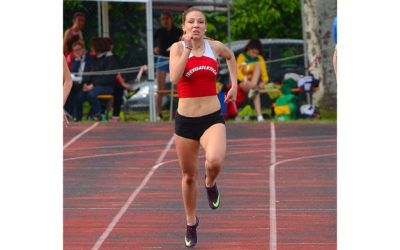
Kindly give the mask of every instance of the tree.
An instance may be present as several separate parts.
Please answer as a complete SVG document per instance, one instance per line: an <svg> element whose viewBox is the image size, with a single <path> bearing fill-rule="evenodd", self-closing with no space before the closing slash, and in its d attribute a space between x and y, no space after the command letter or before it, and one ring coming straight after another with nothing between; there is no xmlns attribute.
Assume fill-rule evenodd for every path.
<svg viewBox="0 0 400 250"><path fill-rule="evenodd" d="M334 17L337 15L337 1L303 0L304 17L305 39L307 47L306 55L309 60L317 55L320 59L320 62L315 65L310 71L314 76L320 80L320 89L313 96L313 101L320 106L326 108L336 107L337 97L337 86L333 69L332 56L334 52L335 45L332 36L332 25Z"/></svg>
<svg viewBox="0 0 400 250"><path fill-rule="evenodd" d="M254 38L291 38L300 39L302 38L301 19L301 5L299 0L260 0L256 1L252 0L234 0L232 8L231 27L232 40L236 40Z"/></svg>

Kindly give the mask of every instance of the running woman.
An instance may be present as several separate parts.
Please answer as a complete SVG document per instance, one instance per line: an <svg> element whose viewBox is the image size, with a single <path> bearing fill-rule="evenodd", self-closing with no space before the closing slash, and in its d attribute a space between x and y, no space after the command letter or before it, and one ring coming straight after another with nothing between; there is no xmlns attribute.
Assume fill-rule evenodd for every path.
<svg viewBox="0 0 400 250"><path fill-rule="evenodd" d="M183 40L172 45L170 55L170 79L172 83L177 85L179 100L175 124L175 143L180 166L182 171L182 191L186 217L186 228L185 243L186 247L194 247L197 242L197 228L200 222L196 214L196 208L198 193L198 185L197 181L198 171L198 156L201 145L205 152L205 168L206 172L205 183L209 205L213 209L219 208L221 195L216 184L216 179L221 170L225 155L226 147L226 129L225 124L216 90L216 78L218 73L217 58L221 57L226 59L232 83L232 87L225 97L225 102L231 102L236 100L237 92L237 71L236 62L233 52L220 42L206 38L205 34L207 26L205 14L197 8L189 8L183 14L182 20Z"/></svg>

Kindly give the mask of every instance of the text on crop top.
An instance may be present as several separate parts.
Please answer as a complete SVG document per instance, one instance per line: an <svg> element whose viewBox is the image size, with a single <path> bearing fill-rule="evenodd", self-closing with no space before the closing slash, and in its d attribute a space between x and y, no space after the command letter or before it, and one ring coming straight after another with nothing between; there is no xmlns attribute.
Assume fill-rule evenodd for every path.
<svg viewBox="0 0 400 250"><path fill-rule="evenodd" d="M179 98L198 97L209 96L217 94L216 87L216 80L218 73L218 68L217 64L216 59L208 41L209 40L204 39L205 49L203 56L199 57L194 56L191 52L188 59L182 76L177 85L177 87ZM185 50L185 45L183 41L182 42Z"/></svg>

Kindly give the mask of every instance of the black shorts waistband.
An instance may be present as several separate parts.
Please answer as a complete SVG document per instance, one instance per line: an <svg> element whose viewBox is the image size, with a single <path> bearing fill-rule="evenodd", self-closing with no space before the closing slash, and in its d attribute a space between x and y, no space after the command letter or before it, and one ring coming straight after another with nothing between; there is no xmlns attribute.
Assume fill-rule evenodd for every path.
<svg viewBox="0 0 400 250"><path fill-rule="evenodd" d="M203 119L212 118L219 115L223 111L220 109L212 113L206 115L194 117L191 117L180 115L177 111L176 116L177 117L179 116L180 119L187 120L187 121L194 120Z"/></svg>

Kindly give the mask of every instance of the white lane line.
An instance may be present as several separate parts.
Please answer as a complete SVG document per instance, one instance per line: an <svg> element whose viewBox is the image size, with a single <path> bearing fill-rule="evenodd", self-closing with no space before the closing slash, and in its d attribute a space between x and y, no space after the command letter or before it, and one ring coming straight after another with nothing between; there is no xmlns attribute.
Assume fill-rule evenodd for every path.
<svg viewBox="0 0 400 250"><path fill-rule="evenodd" d="M280 164L288 162L306 159L316 158L336 155L336 153L323 154L319 155L304 156L295 158L288 159L276 162L276 141L275 128L274 123L271 122L271 157L270 176L269 181L270 179L270 209L269 207L270 215L270 250L277 250L277 240L276 217L276 201L275 178L275 167Z"/></svg>
<svg viewBox="0 0 400 250"><path fill-rule="evenodd" d="M276 207L275 186L275 174L276 152L276 140L275 127L273 122L270 123L271 137L271 164L269 174L270 197L269 207L270 221L270 250L276 250L277 239L276 224Z"/></svg>
<svg viewBox="0 0 400 250"><path fill-rule="evenodd" d="M86 133L90 131L92 129L98 125L98 122L95 123L91 126L83 131L73 138L67 143L63 146L63 150L64 150L68 147L74 142Z"/></svg>
<svg viewBox="0 0 400 250"><path fill-rule="evenodd" d="M115 156L122 155L127 155L131 154L132 155L136 154L149 153L153 153L162 151L161 148L160 150L156 150L138 151L132 151L116 153L99 154L97 155L85 156L73 157L64 159L64 161L79 160L92 158L103 157Z"/></svg>
<svg viewBox="0 0 400 250"><path fill-rule="evenodd" d="M100 154L96 155L84 156L74 157L68 158L64 158L64 160L62 161L80 160L92 158L103 157L111 157L121 155L132 155L146 153L153 153L163 151L161 150L148 150L146 151L133 151L114 153ZM292 149L305 149L303 148L311 149L315 148L319 149L324 148L336 148L336 145L331 145L333 146L318 146L298 147L292 147ZM261 150L259 151L253 151L256 152L265 152L265 150ZM261 145L267 145L265 143ZM253 145L256 146L260 146L258 145Z"/></svg>
<svg viewBox="0 0 400 250"><path fill-rule="evenodd" d="M101 146L95 147L85 147L69 149L68 152L77 151L86 151L102 149L116 148L143 147L162 146L166 144L157 143L155 144L140 144L124 145L126 144L120 145ZM280 142L279 145L284 144L305 144L321 142L325 142L328 143L325 141L332 139L336 139L336 137L317 136L303 137L291 137L288 139L309 139L313 141L288 142ZM227 148L243 147L254 146L261 146L269 143L262 142L262 143L241 144L239 145L227 145ZM265 137L264 139L252 138L255 140L265 140ZM323 139L321 140L315 140L313 139L318 138ZM236 140L231 140L234 141Z"/></svg>
<svg viewBox="0 0 400 250"><path fill-rule="evenodd" d="M132 207L127 210L134 211L152 211L156 210L167 211L185 211L183 207L181 208L177 208L155 207L144 207L132 208ZM283 208L279 210L282 211L335 211L338 209L334 208ZM269 211L269 208L217 208L222 210L223 211ZM86 207L67 207L63 209L66 210L118 210L121 208L114 208L104 207L100 208ZM197 211L208 211L211 209L208 207L199 207L201 208L196 208Z"/></svg>
<svg viewBox="0 0 400 250"><path fill-rule="evenodd" d="M271 151L271 164L274 164L276 161L276 140L275 127L273 122L271 122L271 145L270 143Z"/></svg>
<svg viewBox="0 0 400 250"><path fill-rule="evenodd" d="M88 156L73 157L71 158L65 158L64 161L68 161L82 159L94 158L101 157L111 157L119 155L127 155L132 154L141 153L158 152L162 150L150 150L148 151L133 151L117 153L113 153L103 154ZM261 150L247 151L236 152L234 153L228 153L225 155L236 155L240 154L257 153L264 152L265 154L265 149ZM206 156L199 156L200 158L203 157L203 158Z"/></svg>
<svg viewBox="0 0 400 250"><path fill-rule="evenodd" d="M172 136L166 147L159 157L156 163L151 169L142 182L139 186L130 196L123 206L121 208L118 213L113 219L101 236L99 238L93 247L92 250L96 250L100 248L103 242L104 242L120 219L128 209L131 204L139 193L143 188L149 180L153 174L160 166L164 164L162 161L172 145L174 140L174 136Z"/></svg>
<svg viewBox="0 0 400 250"><path fill-rule="evenodd" d="M276 162L274 165L276 166L281 164L284 163L294 161L306 159L318 158L330 156L334 156L338 154L336 153L329 153L325 154L315 155L305 156L294 158L288 159Z"/></svg>
<svg viewBox="0 0 400 250"><path fill-rule="evenodd" d="M160 146L164 146L165 144L160 143L152 144L148 143L150 144L138 144L124 145L126 144L120 145L121 144L117 145L102 146L94 147L87 147L75 148L68 151L83 151L90 150L107 149L118 148L135 147L145 147Z"/></svg>

